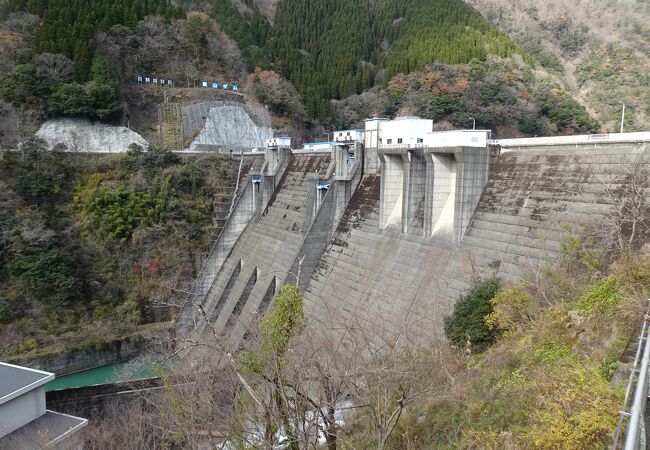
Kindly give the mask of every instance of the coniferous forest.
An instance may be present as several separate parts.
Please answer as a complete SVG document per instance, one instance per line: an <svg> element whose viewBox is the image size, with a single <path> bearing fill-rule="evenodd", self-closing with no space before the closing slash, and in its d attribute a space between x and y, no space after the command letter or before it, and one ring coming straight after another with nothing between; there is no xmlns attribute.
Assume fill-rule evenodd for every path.
<svg viewBox="0 0 650 450"><path fill-rule="evenodd" d="M213 0L213 12L222 22L228 22L228 27L224 26L239 43L251 68L261 64L271 66L294 84L304 100L308 117L328 118L332 113L329 101L357 94L379 82L386 81L396 74L414 71L430 63L461 64L476 59L482 62L489 53L506 58L516 52L526 56L507 37L496 30L475 11L461 0L382 0L375 2L359 0L285 0L279 3L273 27L268 24L253 6L253 13L243 18L227 0Z"/></svg>
<svg viewBox="0 0 650 450"><path fill-rule="evenodd" d="M329 100L345 98L388 80L394 75L420 69L429 63L460 64L476 60L482 61L490 54L508 57L515 53L528 57L462 0L381 0L371 3L359 0L284 0L280 1L273 26L258 10L252 1L248 1L248 11L242 14L230 0L211 0L199 8L208 11L227 35L236 41L251 72L256 67L273 69L294 84L304 103L306 116L328 121L333 115ZM24 11L42 18L34 39L33 53L64 54L73 61L76 82L83 83L93 80L92 64L98 53L93 39L97 32L105 32L117 25L133 29L145 16L158 15L168 21L185 16L188 8L165 0L125 0L113 2L96 0L54 1L32 0L9 0L5 6L6 11Z"/></svg>
<svg viewBox="0 0 650 450"><path fill-rule="evenodd" d="M34 46L34 53L58 53L66 55L73 60L78 81L85 82L91 78L91 68L95 51L92 41L97 32L106 31L115 25L124 25L134 28L141 19L149 15L159 15L168 18L184 16L183 8L172 5L169 0L119 0L115 1L99 0L10 0L9 8L14 11L24 11L41 17L42 21L37 31Z"/></svg>

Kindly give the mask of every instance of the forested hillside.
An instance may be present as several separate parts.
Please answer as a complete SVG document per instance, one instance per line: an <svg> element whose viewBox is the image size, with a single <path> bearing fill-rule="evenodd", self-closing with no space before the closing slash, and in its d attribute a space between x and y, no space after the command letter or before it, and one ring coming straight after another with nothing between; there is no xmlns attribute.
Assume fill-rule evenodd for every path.
<svg viewBox="0 0 650 450"><path fill-rule="evenodd" d="M22 152L9 154L0 163L0 358L26 353L35 354L94 344L133 333L143 324L172 319L158 300L169 299L170 288L186 286L196 274L214 232L216 219L225 213L217 208L228 199L236 172L232 161L220 155L180 158L170 153L151 149L148 153L136 148L124 155L76 155L47 151L40 140L28 140Z"/></svg>
<svg viewBox="0 0 650 450"><path fill-rule="evenodd" d="M36 33L33 51L37 53L61 53L72 59L78 81L83 82L90 80L92 62L97 50L93 45L93 39L98 32L105 32L115 25L124 25L134 30L140 20L149 15L158 15L167 19L184 17L184 9L174 5L168 0L118 0L114 1L82 0L9 0L6 5L10 11L23 11L41 17L41 22Z"/></svg>
<svg viewBox="0 0 650 450"><path fill-rule="evenodd" d="M442 127L468 127L472 116L479 125L499 131L502 136L596 132L601 126L565 90L563 85L551 77L540 76L535 66L540 65L538 55L532 56L514 44L462 1L429 1L411 0L403 2L384 0L372 3L356 1L285 0L269 5L262 1L247 2L247 9L242 12L226 0L214 0L213 11L219 22L238 42L250 69L259 65L275 70L293 83L302 97L306 118L318 119L328 127L360 126L365 118L373 112L385 115L414 114L440 122ZM272 27L263 18L256 5L268 11L267 6L278 7ZM424 68L433 62L438 65L433 69ZM430 85L432 80L440 82L438 87Z"/></svg>
<svg viewBox="0 0 650 450"><path fill-rule="evenodd" d="M385 87L371 89L359 95L355 95L333 103L338 127L362 127L364 119L374 112L383 116L414 115L433 120L437 129L467 128L475 125L479 128L491 129L500 137L510 137L522 135L543 136L562 134L590 133L598 130L600 125L559 85L549 80L536 78L531 68L520 60L491 57L484 62L475 60L468 64L458 65L434 64L409 74L399 74L390 79Z"/></svg>
<svg viewBox="0 0 650 450"><path fill-rule="evenodd" d="M650 23L650 3L643 1L614 0L605 2L596 2L589 0L550 0L542 2L531 0L469 0L483 15L529 53L533 55L543 68L594 114L608 131L617 131L620 123L622 102L626 103L625 130L630 131L650 130Z"/></svg>
<svg viewBox="0 0 650 450"><path fill-rule="evenodd" d="M34 129L27 125L55 116L70 116L128 123L133 112L135 125L151 130L155 115L146 111L148 103L124 86L143 73L174 79L178 86L192 86L203 77L243 81L248 72L248 91L284 123L291 123L292 129L302 129L305 121L312 135L324 134L325 130L357 122L370 112L388 114L415 113L455 126L467 126L468 117L474 117L481 125L501 129L506 137L512 135L597 131L599 126L564 90L562 80L541 78L535 66L546 63L542 54L524 45L533 55L520 48L461 0L379 0L373 3L359 0L284 0L270 4L253 0L210 0L197 3L131 0L109 3L97 0L78 0L72 3L42 2L34 0L5 0L0 7L0 53L7 56L0 66L0 91L5 102L0 102L0 125L6 142ZM480 71L472 70L471 85L481 84L485 89L470 89L460 102L445 106L423 107L431 99L421 98L411 90L427 92L411 82L405 99L395 87L405 75L423 70L431 63L446 65L452 74L456 65L484 66ZM491 67L508 65L521 83L512 89L515 78L500 82ZM259 73L283 88L275 95L269 95ZM544 100L544 88L560 96L562 104ZM367 107L352 111L361 94ZM369 108L374 96L390 98ZM449 97L432 101L445 104ZM275 11L272 22L268 19L270 11ZM519 105L509 112L507 105Z"/></svg>
<svg viewBox="0 0 650 450"><path fill-rule="evenodd" d="M329 100L344 98L362 91L399 73L408 73L432 62L452 64L466 63L473 59L485 60L487 53L505 57L520 52L508 37L498 32L477 13L460 0L405 0L382 0L370 3L362 0L286 0L279 2L273 27L260 20L261 15L256 9L237 20L238 13L233 7L230 14L224 12L226 0L216 0L214 9L227 20L240 23L232 28L247 31L233 35L249 57L249 65L268 64L292 82L302 96L308 116L324 119L331 116Z"/></svg>

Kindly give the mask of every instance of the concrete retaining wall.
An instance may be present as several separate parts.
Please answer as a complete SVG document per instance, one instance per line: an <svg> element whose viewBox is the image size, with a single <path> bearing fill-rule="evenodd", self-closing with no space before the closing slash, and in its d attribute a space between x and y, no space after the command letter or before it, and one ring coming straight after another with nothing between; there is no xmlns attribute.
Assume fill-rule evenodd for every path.
<svg viewBox="0 0 650 450"><path fill-rule="evenodd" d="M89 346L85 348L64 351L55 354L33 358L26 357L7 360L10 363L25 366L54 373L59 376L65 374L102 366L114 363L135 357L144 352L146 341L140 336L133 336L129 338L111 341Z"/></svg>
<svg viewBox="0 0 650 450"><path fill-rule="evenodd" d="M330 155L293 155L290 159L286 168L268 202L268 206L262 211L258 220L253 220L246 228L225 261L201 306L207 314L211 325L211 329L203 322L195 328L193 337L221 347L227 342L236 347L243 339L252 320L265 312L276 289L285 282L293 283L295 274L291 271L311 224L309 218L312 213L316 177L324 174L330 162ZM206 355L198 351L186 356L191 360L195 358L204 359ZM216 343L212 329L223 335ZM276 183L267 183L263 179L262 186Z"/></svg>
<svg viewBox="0 0 650 450"><path fill-rule="evenodd" d="M257 186L252 183L252 175L258 173L263 163L263 158L259 156L245 163L245 171L240 176L240 192L235 193L236 197L235 203L222 230L212 248L198 276L192 286L191 293L177 319L177 330L184 332L191 329L197 317L198 311L194 308L194 304L203 301L221 268L225 260L249 222L255 215L257 205Z"/></svg>

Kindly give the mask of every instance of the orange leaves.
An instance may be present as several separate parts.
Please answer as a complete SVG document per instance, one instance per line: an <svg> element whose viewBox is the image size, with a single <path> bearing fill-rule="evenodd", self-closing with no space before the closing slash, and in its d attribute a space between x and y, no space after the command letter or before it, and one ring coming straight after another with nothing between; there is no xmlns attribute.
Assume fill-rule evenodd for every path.
<svg viewBox="0 0 650 450"><path fill-rule="evenodd" d="M19 44L21 43L23 39L18 34L14 33L6 33L0 32L0 43L10 42L15 44Z"/></svg>
<svg viewBox="0 0 650 450"><path fill-rule="evenodd" d="M450 95L455 96L462 95L469 87L469 83L468 79L461 77L453 78L455 77L446 76L442 72L433 70L426 73L419 79L420 85L420 89L424 91L429 92L435 95Z"/></svg>

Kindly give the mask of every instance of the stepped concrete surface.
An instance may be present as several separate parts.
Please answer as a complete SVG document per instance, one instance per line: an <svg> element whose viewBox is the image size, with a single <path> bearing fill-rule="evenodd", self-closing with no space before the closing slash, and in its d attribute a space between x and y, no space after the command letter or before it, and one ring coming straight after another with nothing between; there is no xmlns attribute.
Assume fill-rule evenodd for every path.
<svg viewBox="0 0 650 450"><path fill-rule="evenodd" d="M228 204L224 205L226 218L225 222L220 224L220 233L191 288L191 293L182 309L181 313L177 319L177 328L179 332L184 333L191 329L198 316L195 306L198 303L202 303L217 275L225 259L254 215L254 209L253 186L251 182L251 175L259 173L264 161L263 155L257 155L252 157L248 156L242 159L238 168L238 174L239 178L233 193L228 200Z"/></svg>
<svg viewBox="0 0 650 450"><path fill-rule="evenodd" d="M649 142L617 142L607 144L534 147L511 149L501 154L494 165L468 227L459 243L448 240L420 237L404 232L399 224L389 224L382 230L379 225L380 178L375 176L366 176L350 202L336 232L330 241L306 289L306 310L310 319L330 328L370 327L386 336L397 336L406 331L410 339L443 337L443 318L450 314L457 299L481 279L496 276L508 283L526 278L534 282L536 274L558 264L563 255L563 246L571 236L580 237L587 233L614 242L616 237L610 231L618 220L616 212L623 203L630 200L630 186L636 186L642 194L638 201L646 202L649 185ZM639 227L636 231L639 242L648 241L648 230ZM627 239L631 234L627 225L621 232ZM642 208L645 220L650 212L649 206Z"/></svg>
<svg viewBox="0 0 650 450"><path fill-rule="evenodd" d="M535 284L537 275L556 266L566 255L566 244L570 239L618 245L619 239L647 242L650 230L638 224L650 219L650 204L647 199L650 188L650 135L641 139L612 138L608 141L579 140L534 146L529 142L491 144L487 149L426 152L411 152L381 151L378 170L366 173L347 204L337 224L339 204L347 200L345 180L334 176L331 191L318 193L314 182L329 171L330 155L293 154L279 184L270 186L268 206L248 223L209 286L203 308L217 335L206 336L205 328L196 328L200 338L228 342L234 349L246 341L248 325L266 311L277 288L285 283L295 283L299 266L303 267L298 282L305 295L305 309L310 322L341 331L362 328L384 342L407 339L419 343L444 338L444 318L452 312L455 302L481 279L497 276L507 284L526 279ZM636 226L618 212L635 209Z"/></svg>
<svg viewBox="0 0 650 450"><path fill-rule="evenodd" d="M381 335L396 336L404 332L415 331L413 338L438 336L442 327L442 320L449 312L450 305L437 303L437 282L452 254L450 243L404 234L396 227L379 230L380 177L376 176L366 176L356 191L313 275L305 293L306 311L312 321L316 321L329 328L339 329L365 327Z"/></svg>
<svg viewBox="0 0 650 450"><path fill-rule="evenodd" d="M189 148L190 151L209 149L213 151L226 151L233 150L234 152L249 151L253 148L260 148L265 147L267 139L273 138L273 132L270 127L256 124L247 111L242 105L223 105L215 106L210 103L201 103L183 108L183 129L187 138L192 138L198 130L200 130L193 140Z"/></svg>
<svg viewBox="0 0 650 450"><path fill-rule="evenodd" d="M137 133L125 127L97 123L93 123L87 120L66 118L49 120L44 123L35 135L38 137L44 139L51 149L58 144L66 145L68 152L111 153L117 153L126 152L131 144L136 144L145 148L149 146L148 142Z"/></svg>
<svg viewBox="0 0 650 450"><path fill-rule="evenodd" d="M213 329L233 346L239 345L246 335L250 322L266 311L277 288L284 283L295 283L295 273L290 273L310 225L315 194L315 182L318 176L324 174L330 163L330 155L293 155L266 208L261 214L259 220L252 220L246 227L225 260L208 291L201 307L211 324ZM195 337L214 344L215 335L204 323L198 323L194 331Z"/></svg>
<svg viewBox="0 0 650 450"><path fill-rule="evenodd" d="M634 186L647 194L650 144L642 142L612 144L593 147L557 146L516 150L503 153L494 167L474 214L470 227L463 241L463 246L471 251L481 266L491 267L499 277L515 280L523 276L534 276L545 265L551 265L562 257L563 245L571 235L579 237L590 234L602 244L605 240L613 243L616 239L617 210L626 202L630 201L630 189ZM639 227L636 232L636 239L643 242L649 238L647 229ZM628 230L623 229L622 234L629 238ZM650 208L646 207L642 213L647 216Z"/></svg>

